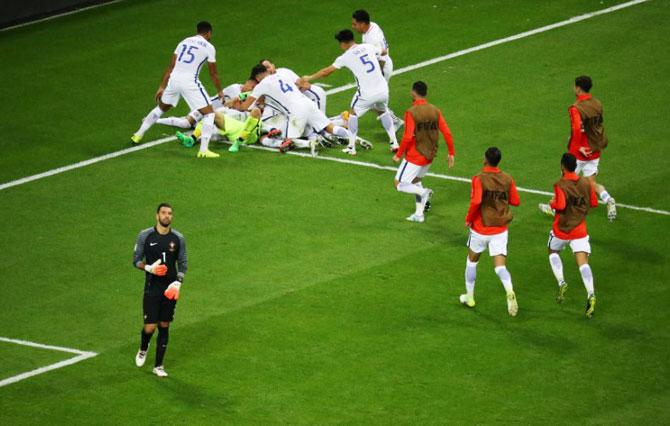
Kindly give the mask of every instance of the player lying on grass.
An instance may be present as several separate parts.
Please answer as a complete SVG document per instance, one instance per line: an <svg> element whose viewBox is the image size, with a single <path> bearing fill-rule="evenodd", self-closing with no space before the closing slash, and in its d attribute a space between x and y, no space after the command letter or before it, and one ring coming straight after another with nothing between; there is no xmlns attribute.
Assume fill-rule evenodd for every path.
<svg viewBox="0 0 670 426"><path fill-rule="evenodd" d="M596 302L593 275L588 262L591 250L586 224L586 217L590 208L598 207L598 199L593 183L586 177L580 177L576 174L577 162L575 156L570 153L565 153L561 160L562 177L554 185L554 196L549 205L556 212L548 243L549 262L558 284L558 291L557 302L562 303L568 286L564 279L562 262L559 254L566 246L570 246L574 254L587 294L586 317L591 318L594 313Z"/></svg>
<svg viewBox="0 0 670 426"><path fill-rule="evenodd" d="M601 201L607 205L607 216L610 221L615 221L617 214L615 199L611 196L603 185L597 183L596 179L599 169L599 163L602 150L608 146L608 141L603 124L603 110L602 103L591 95L592 79L588 76L580 76L575 79L574 90L577 100L568 108L571 125L571 134L567 151L574 155L577 161L576 174L586 177L594 184ZM540 210L552 216L555 212L546 204L539 204Z"/></svg>
<svg viewBox="0 0 670 426"><path fill-rule="evenodd" d="M474 292L478 262L481 254L488 248L490 255L493 259L495 270L506 292L508 311L509 315L516 316L518 312L518 306L510 274L506 267L508 234L507 225L513 219L509 206L518 206L521 202L513 178L509 175L501 171L498 167L502 155L499 149L491 146L485 153L484 160L484 167L481 173L472 178L472 186L470 206L465 219L465 226L470 229L468 241L468 256L466 261L465 278L466 293L461 295L459 299L461 303L470 308L475 308Z"/></svg>
<svg viewBox="0 0 670 426"><path fill-rule="evenodd" d="M170 63L165 71L161 82L155 96L158 105L144 118L140 127L131 137L131 141L135 144L139 143L148 129L160 118L162 114L178 104L179 98L184 97L191 110L196 110L203 115L203 129L198 158L216 158L220 155L208 150L209 141L214 130L214 109L206 92L199 80L200 66L207 60L210 76L220 98L224 98L216 67L215 48L209 41L212 35L212 26L207 22L199 22L197 26L197 34L181 41L173 53Z"/></svg>
<svg viewBox="0 0 670 426"><path fill-rule="evenodd" d="M413 106L405 112L405 120L406 125L402 142L392 161L399 162L405 156L398 168L394 183L397 191L413 194L416 200L416 211L406 220L420 223L424 222L424 212L430 209L430 201L433 191L422 186L422 179L428 171L437 153L440 131L442 134L449 150L448 163L451 169L454 164L454 148L452 135L442 114L438 108L427 102L427 85L421 81L416 81L412 87L411 94L413 101Z"/></svg>
<svg viewBox="0 0 670 426"><path fill-rule="evenodd" d="M249 145L257 142L260 134L260 124L261 111L257 108L253 108L249 113L248 117L245 121L241 121L228 112L217 111L215 114L215 125L219 131L212 136L212 140L218 140L218 137L222 137L226 140L232 142L229 152L238 152L241 144L245 144ZM202 124L200 122L190 136L177 131L176 135L182 145L189 148L195 145L201 137Z"/></svg>
<svg viewBox="0 0 670 426"><path fill-rule="evenodd" d="M323 78L344 67L348 68L355 75L357 90L350 107L349 130L356 138L358 131L358 118L373 109L379 116L382 124L389 138L391 149L393 151L397 150L398 146L392 114L388 110L389 93L388 84L382 73L377 57L381 52L380 48L370 44L355 44L352 31L347 29L339 32L335 37L344 53L335 59L334 63L311 75L303 76L303 82L311 82ZM356 155L355 139L342 151L351 155Z"/></svg>
<svg viewBox="0 0 670 426"><path fill-rule="evenodd" d="M283 134L285 139L281 146L283 153L294 144L293 139L299 138L304 134L306 126L310 126L318 133L325 131L339 137L347 138L352 144L355 140L354 136L345 128L333 125L322 111L317 108L316 104L303 95L294 82L278 74L271 74L264 65L258 64L252 70L252 76L258 83L250 94L238 109L244 111L251 107L256 101L262 99L264 103L281 112L287 119L287 125L286 130Z"/></svg>
<svg viewBox="0 0 670 426"><path fill-rule="evenodd" d="M231 108L225 107L225 103L232 101L238 100L252 90L256 83L254 80L247 80L244 84L235 83L228 86L223 89L224 98L224 102L217 96L210 99L215 112L224 112L239 120L245 120L247 116L246 112L242 112ZM155 123L186 129L193 129L203 116L198 110L194 110L184 117L167 117L158 119Z"/></svg>

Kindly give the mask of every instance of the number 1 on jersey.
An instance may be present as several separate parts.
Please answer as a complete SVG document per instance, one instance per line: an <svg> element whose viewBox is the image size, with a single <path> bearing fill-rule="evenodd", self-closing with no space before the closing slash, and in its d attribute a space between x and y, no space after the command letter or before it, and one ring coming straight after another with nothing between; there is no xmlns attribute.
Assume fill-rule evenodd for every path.
<svg viewBox="0 0 670 426"><path fill-rule="evenodd" d="M163 264L166 264L166 253L164 252L162 252L162 258Z"/></svg>

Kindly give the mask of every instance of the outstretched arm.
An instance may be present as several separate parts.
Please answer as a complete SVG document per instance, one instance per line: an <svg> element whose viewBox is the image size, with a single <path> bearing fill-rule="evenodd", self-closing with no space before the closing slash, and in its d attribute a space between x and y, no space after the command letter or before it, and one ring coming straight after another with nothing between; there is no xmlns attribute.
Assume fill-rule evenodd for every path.
<svg viewBox="0 0 670 426"><path fill-rule="evenodd" d="M326 77L336 71L337 69L339 69L332 65L322 69L316 73L311 75L310 75L305 76L301 79L306 82L310 82L316 80Z"/></svg>

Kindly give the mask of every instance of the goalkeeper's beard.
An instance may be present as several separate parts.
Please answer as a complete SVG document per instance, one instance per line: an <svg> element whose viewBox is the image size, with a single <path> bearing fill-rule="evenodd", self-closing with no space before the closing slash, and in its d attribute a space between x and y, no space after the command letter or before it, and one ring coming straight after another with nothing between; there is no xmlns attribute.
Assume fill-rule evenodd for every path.
<svg viewBox="0 0 670 426"><path fill-rule="evenodd" d="M169 228L171 224L171 220L170 219L167 219L163 220L159 220L160 225L166 228Z"/></svg>

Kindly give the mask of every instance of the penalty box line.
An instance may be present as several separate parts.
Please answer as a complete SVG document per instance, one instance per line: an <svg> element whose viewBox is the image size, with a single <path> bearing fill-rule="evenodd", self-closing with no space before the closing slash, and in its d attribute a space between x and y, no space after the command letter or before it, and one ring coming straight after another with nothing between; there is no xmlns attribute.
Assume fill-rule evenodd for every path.
<svg viewBox="0 0 670 426"><path fill-rule="evenodd" d="M4 337L0 337L0 342L11 343L30 347L74 354L74 357L29 371L4 379L0 380L0 388L44 373L71 365L96 356L99 354L88 351L83 351L76 349L44 344L23 340L8 338Z"/></svg>

